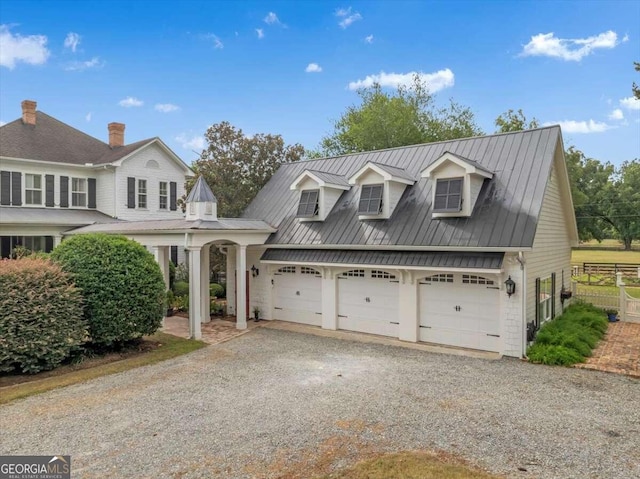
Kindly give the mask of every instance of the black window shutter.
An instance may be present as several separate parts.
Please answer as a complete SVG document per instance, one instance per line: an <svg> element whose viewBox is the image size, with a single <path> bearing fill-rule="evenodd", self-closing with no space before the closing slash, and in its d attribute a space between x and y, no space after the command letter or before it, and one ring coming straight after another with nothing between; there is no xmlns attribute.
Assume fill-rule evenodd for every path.
<svg viewBox="0 0 640 479"><path fill-rule="evenodd" d="M8 171L0 171L0 205L11 205L11 173Z"/></svg>
<svg viewBox="0 0 640 479"><path fill-rule="evenodd" d="M536 278L535 283L535 319L536 331L540 326L540 299L541 283L540 278Z"/></svg>
<svg viewBox="0 0 640 479"><path fill-rule="evenodd" d="M170 210L172 211L176 211L177 209L177 183L175 182L170 182Z"/></svg>
<svg viewBox="0 0 640 479"><path fill-rule="evenodd" d="M46 236L45 239L45 251L43 252L47 253L51 252L53 249L53 237L51 236Z"/></svg>
<svg viewBox="0 0 640 479"><path fill-rule="evenodd" d="M178 247L174 245L170 247L170 251L171 261L174 265L177 265L178 261Z"/></svg>
<svg viewBox="0 0 640 479"><path fill-rule="evenodd" d="M11 200L12 205L17 206L22 206L21 196L22 198L22 188L21 184L22 174L19 172L12 172L11 180L12 202Z"/></svg>
<svg viewBox="0 0 640 479"><path fill-rule="evenodd" d="M45 175L45 207L55 207L54 199L55 179L54 175Z"/></svg>
<svg viewBox="0 0 640 479"><path fill-rule="evenodd" d="M94 178L88 178L88 208L92 208L95 209L96 207L96 179Z"/></svg>
<svg viewBox="0 0 640 479"><path fill-rule="evenodd" d="M130 208L135 208L135 178L133 177L128 177L127 180L127 207Z"/></svg>
<svg viewBox="0 0 640 479"><path fill-rule="evenodd" d="M65 207L65 208L69 207L69 177L65 176L60 176L60 207Z"/></svg>
<svg viewBox="0 0 640 479"><path fill-rule="evenodd" d="M555 318L555 314L556 292L556 274L555 272L551 274L551 319Z"/></svg>

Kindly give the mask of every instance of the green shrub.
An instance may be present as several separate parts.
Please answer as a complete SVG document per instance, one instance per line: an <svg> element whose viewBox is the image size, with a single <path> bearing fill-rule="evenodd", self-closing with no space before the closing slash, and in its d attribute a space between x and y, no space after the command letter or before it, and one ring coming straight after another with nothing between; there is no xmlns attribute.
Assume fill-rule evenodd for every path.
<svg viewBox="0 0 640 479"><path fill-rule="evenodd" d="M162 274L152 255L140 244L121 236L111 236L100 234L87 234L74 236L60 244L51 254L52 259L59 262L65 270L71 273L76 285L81 288L85 303L84 314L88 323L91 342L97 346L110 346L154 333L160 326L164 315L165 287Z"/></svg>
<svg viewBox="0 0 640 479"><path fill-rule="evenodd" d="M60 266L42 258L25 258L17 260L0 260L0 371L5 372L18 371L25 373L33 373L54 368L79 349L86 339L87 326L83 318L82 298L80 292L73 284L69 275L63 271Z"/></svg>
<svg viewBox="0 0 640 479"><path fill-rule="evenodd" d="M211 283L209 287L210 289L210 295L213 299L213 297L220 298L224 298L226 294L225 289L221 284L213 283Z"/></svg>
<svg viewBox="0 0 640 479"><path fill-rule="evenodd" d="M184 312L188 312L189 310L189 297L188 295L178 296L176 294L174 302L174 307L179 311Z"/></svg>
<svg viewBox="0 0 640 479"><path fill-rule="evenodd" d="M189 283L187 282L181 281L177 281L174 285L174 292L176 296L181 296L188 295L189 293Z"/></svg>
<svg viewBox="0 0 640 479"><path fill-rule="evenodd" d="M593 349L604 335L608 327L607 317L599 308L583 303L578 303L569 307L557 318L545 324L537 335L535 344L528 349L527 355L532 362L559 365L569 365L584 361L586 357L590 356Z"/></svg>
<svg viewBox="0 0 640 479"><path fill-rule="evenodd" d="M189 282L189 268L187 263L182 263L176 266L175 282L179 282L181 281L185 282Z"/></svg>

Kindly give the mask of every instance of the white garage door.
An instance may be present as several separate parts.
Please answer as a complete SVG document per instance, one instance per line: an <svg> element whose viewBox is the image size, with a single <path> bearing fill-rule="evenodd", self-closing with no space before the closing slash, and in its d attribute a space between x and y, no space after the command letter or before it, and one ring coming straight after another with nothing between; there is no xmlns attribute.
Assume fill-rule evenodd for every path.
<svg viewBox="0 0 640 479"><path fill-rule="evenodd" d="M341 329L395 337L399 335L398 317L399 301L398 293L399 285L395 277L390 273L383 271L358 269L341 274L338 279L338 328Z"/></svg>
<svg viewBox="0 0 640 479"><path fill-rule="evenodd" d="M320 273L311 268L302 266L286 266L274 273L274 284L275 288L274 301L274 319L320 326L322 322L321 310L322 312L321 298L322 294Z"/></svg>
<svg viewBox="0 0 640 479"><path fill-rule="evenodd" d="M482 350L500 352L499 312L499 290L495 280L477 275L457 274L437 274L420 281L419 292L420 340L422 341Z"/></svg>

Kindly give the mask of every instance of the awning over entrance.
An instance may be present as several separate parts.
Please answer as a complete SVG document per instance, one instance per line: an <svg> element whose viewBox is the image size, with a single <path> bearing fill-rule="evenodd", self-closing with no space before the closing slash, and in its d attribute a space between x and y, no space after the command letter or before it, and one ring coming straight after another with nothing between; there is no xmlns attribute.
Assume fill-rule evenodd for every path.
<svg viewBox="0 0 640 479"><path fill-rule="evenodd" d="M404 251L374 251L352 250L282 249L270 248L261 256L261 261L268 262L274 262L309 264L324 264L328 265L341 264L369 266L445 268L500 270L503 262L504 252L442 252L432 251L426 252Z"/></svg>

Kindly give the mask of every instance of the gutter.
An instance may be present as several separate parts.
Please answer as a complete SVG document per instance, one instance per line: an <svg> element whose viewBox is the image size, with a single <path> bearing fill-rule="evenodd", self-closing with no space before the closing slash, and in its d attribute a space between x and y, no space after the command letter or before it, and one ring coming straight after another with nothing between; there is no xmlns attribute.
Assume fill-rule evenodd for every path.
<svg viewBox="0 0 640 479"><path fill-rule="evenodd" d="M522 292L523 290L522 299L522 303L521 307L522 315L524 322L522 330L522 346L523 344L522 357L524 359L528 359L526 355L527 339L527 320L526 316L527 308L526 302L527 290L526 260L525 260L523 252L519 250L517 260L520 264L520 268L522 272Z"/></svg>

